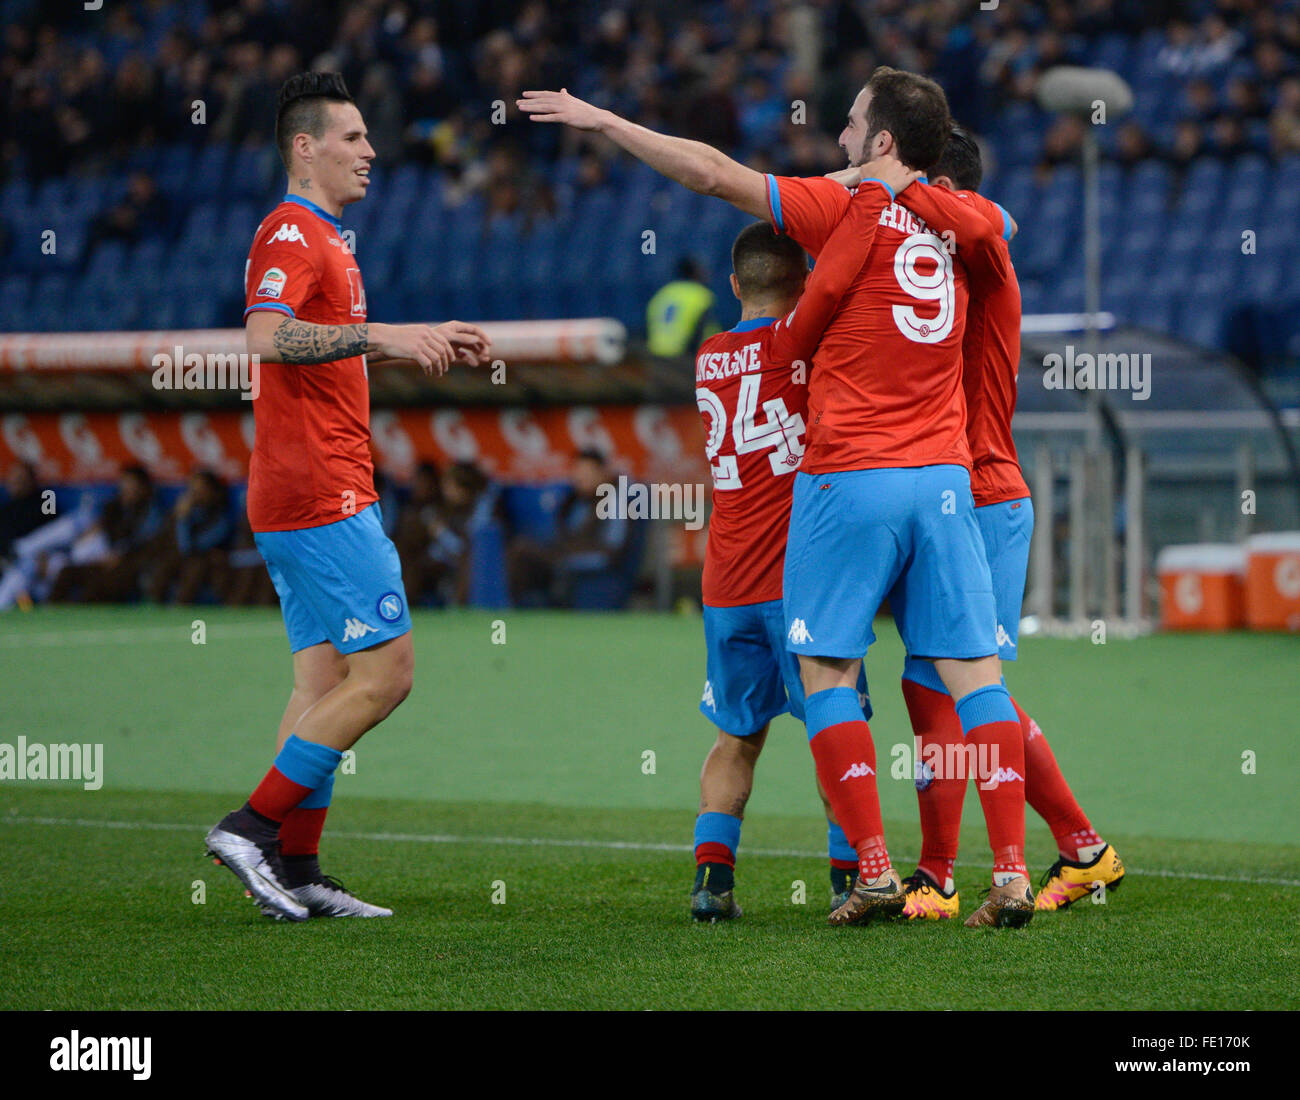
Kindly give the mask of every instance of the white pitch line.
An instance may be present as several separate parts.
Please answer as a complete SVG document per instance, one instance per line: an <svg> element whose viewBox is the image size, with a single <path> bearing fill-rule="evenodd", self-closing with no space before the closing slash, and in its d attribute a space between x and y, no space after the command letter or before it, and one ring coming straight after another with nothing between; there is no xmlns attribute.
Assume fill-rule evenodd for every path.
<svg viewBox="0 0 1300 1100"><path fill-rule="evenodd" d="M330 836L341 839L438 844L482 844L512 846L529 846L688 853L693 851L692 845L627 841L612 841L577 838L562 838L356 832L331 831ZM203 826L195 824L0 815L0 824L88 827L133 830L180 831L199 833ZM1300 888L1300 880L1277 878L1223 875L1164 869L1127 868L1138 876L1255 885L1267 885ZM744 852L747 856L815 859L824 857L825 853L811 850L745 847ZM957 867L984 866L970 861L957 861ZM899 856L909 863L911 857Z"/></svg>
<svg viewBox="0 0 1300 1100"><path fill-rule="evenodd" d="M109 629L27 632L22 631L8 632L0 636L0 648L55 647L74 645L109 645L127 643L164 641L189 643L193 629L188 622L179 622L173 627L134 627ZM207 634L207 641L243 640L252 637L268 637L284 634L284 626L278 621L274 623L251 623L236 627L229 624L217 624Z"/></svg>

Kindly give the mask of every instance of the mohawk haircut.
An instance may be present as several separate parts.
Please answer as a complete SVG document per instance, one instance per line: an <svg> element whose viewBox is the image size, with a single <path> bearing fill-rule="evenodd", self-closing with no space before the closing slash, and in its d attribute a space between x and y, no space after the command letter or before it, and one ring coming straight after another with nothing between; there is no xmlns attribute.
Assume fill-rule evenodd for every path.
<svg viewBox="0 0 1300 1100"><path fill-rule="evenodd" d="M981 151L973 136L960 126L954 124L942 155L927 174L931 180L944 175L952 180L958 190L976 192L979 188L983 175Z"/></svg>
<svg viewBox="0 0 1300 1100"><path fill-rule="evenodd" d="M742 230L735 240L732 250L732 266L743 298L759 302L797 295L809 271L806 253L790 237L777 233L768 222L755 222Z"/></svg>
<svg viewBox="0 0 1300 1100"><path fill-rule="evenodd" d="M276 143L286 170L292 171L292 141L298 133L307 133L317 140L323 136L327 119L326 104L331 102L348 103L353 102L341 74L334 72L304 72L288 78L281 87L277 101Z"/></svg>

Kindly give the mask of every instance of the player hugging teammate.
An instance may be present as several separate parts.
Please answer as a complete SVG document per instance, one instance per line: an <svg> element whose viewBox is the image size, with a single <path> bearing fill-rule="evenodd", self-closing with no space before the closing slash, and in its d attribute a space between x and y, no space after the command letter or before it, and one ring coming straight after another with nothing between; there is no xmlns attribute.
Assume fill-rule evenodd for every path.
<svg viewBox="0 0 1300 1100"><path fill-rule="evenodd" d="M812 354L804 456L795 475L782 585L784 648L798 656L802 693L785 687L793 708L799 694L819 779L857 873L850 893L837 899L831 923L859 923L877 916L952 917L958 912L951 874L967 772L930 781L918 776L926 841L919 871L904 881L891 866L879 807L875 751L859 686L873 618L887 597L908 654L904 677L910 715L924 747L955 738L973 763L993 854L991 889L967 925L1023 926L1036 910L1024 854L1026 775L1063 856L1045 878L1046 909L1070 903L1098 882L1118 883L1123 867L1080 812L1036 727L1012 701L1003 682L998 652L1013 658L1031 514L1009 436L1018 348L1019 298L1003 236L1009 221L999 208L948 188L978 184L946 175L940 187L913 179L940 165L956 137L942 88L922 76L881 67L857 96L839 139L851 168L826 179L763 176L704 144L655 133L560 92L525 92L518 107L537 118L602 133L668 177L766 220L818 259L817 270L860 262ZM717 866L698 878L691 911L714 919L738 914L729 886L740 816L782 662L756 600L745 605L752 648L770 650L753 665L747 708L727 711L722 728L751 741L722 738L705 763L696 862ZM713 397L709 457L729 459L714 466L716 523L721 478L733 477L754 420L740 413L732 432L738 456L719 454L717 418L729 410ZM709 689L716 710L714 639L741 616L705 609L710 646ZM972 494L972 442L983 463L981 513ZM965 344L970 300L978 303L969 348ZM882 162L911 173L908 179L887 178ZM733 776L730 785L713 781L719 769ZM978 398L968 423L968 394Z"/></svg>
<svg viewBox="0 0 1300 1100"><path fill-rule="evenodd" d="M414 660L411 625L396 549L382 530L370 452L367 360L409 360L440 376L452 361L488 362L488 339L478 327L454 321L435 326L367 324L364 285L341 224L342 207L365 197L373 154L362 117L338 73L304 73L286 80L279 97L275 137L289 177L286 198L260 223L245 272L247 341L264 368L254 408L256 435L249 473L248 518L280 600L293 661L293 688L278 730L274 763L244 806L223 818L206 836L209 852L236 875L266 915L282 919L391 916L391 910L360 901L320 869L317 850L342 754L401 703L411 689Z"/></svg>

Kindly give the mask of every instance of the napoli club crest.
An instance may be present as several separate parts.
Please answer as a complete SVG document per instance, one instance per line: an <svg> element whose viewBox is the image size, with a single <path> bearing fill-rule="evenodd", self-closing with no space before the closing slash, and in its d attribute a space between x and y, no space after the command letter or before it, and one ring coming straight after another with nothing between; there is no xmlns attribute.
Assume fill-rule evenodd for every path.
<svg viewBox="0 0 1300 1100"><path fill-rule="evenodd" d="M401 596L393 591L381 596L377 604L377 614L386 622L392 623L400 619L403 612L403 601Z"/></svg>

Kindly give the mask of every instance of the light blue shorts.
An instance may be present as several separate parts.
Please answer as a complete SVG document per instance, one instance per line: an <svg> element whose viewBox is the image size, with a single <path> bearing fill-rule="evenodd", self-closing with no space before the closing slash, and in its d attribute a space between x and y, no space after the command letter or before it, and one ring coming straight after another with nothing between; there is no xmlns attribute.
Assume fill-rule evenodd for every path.
<svg viewBox="0 0 1300 1100"><path fill-rule="evenodd" d="M758 732L774 718L787 712L801 722L805 720L803 691L797 656L786 649L782 601L776 600L754 604L725 607L703 606L707 654L706 683L700 711L723 731L742 738ZM868 721L872 714L864 668L860 668L858 682L859 699Z"/></svg>
<svg viewBox="0 0 1300 1100"><path fill-rule="evenodd" d="M1029 497L976 508L975 515L983 537L991 573L997 616L997 636L1000 660L1015 661L1017 654L1018 630L1026 581L1034 519L1033 507Z"/></svg>
<svg viewBox="0 0 1300 1100"><path fill-rule="evenodd" d="M255 533L254 538L278 594L292 653L327 640L343 654L366 649L409 632L411 624L397 550L383 530L380 506L375 502L349 518L321 526L294 530Z"/></svg>
<svg viewBox="0 0 1300 1100"><path fill-rule="evenodd" d="M783 583L786 645L797 654L837 658L861 657L875 638L871 623L886 595L907 652L919 657L969 659L997 653L995 604L990 572L971 494L968 470L956 464L923 467L874 469L823 474L796 473Z"/></svg>

